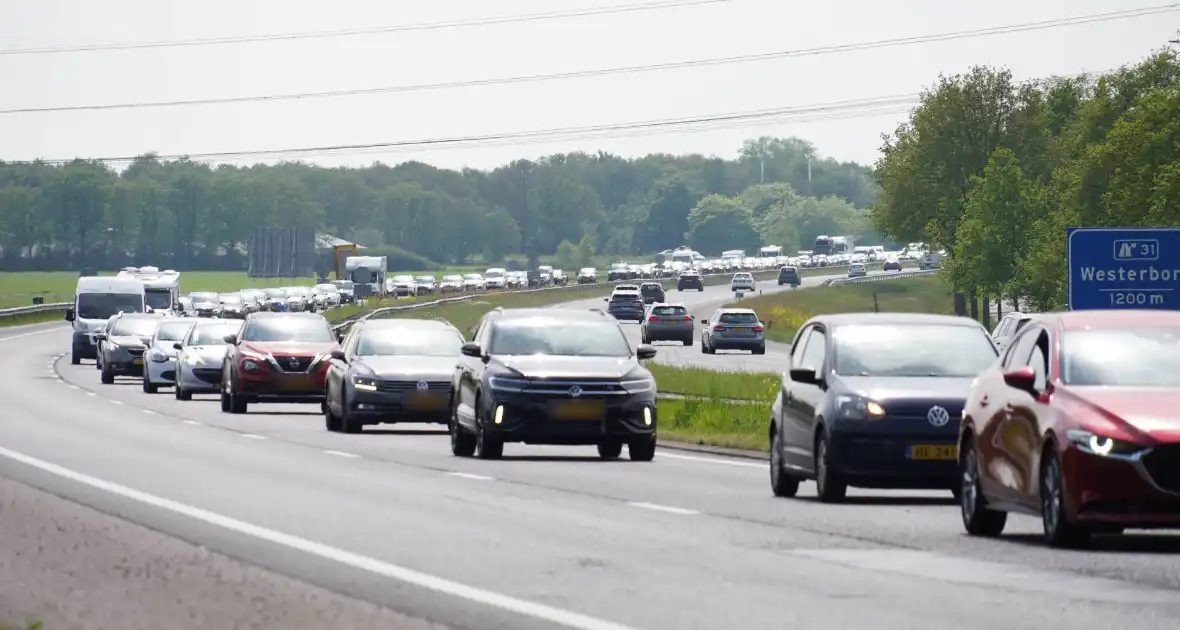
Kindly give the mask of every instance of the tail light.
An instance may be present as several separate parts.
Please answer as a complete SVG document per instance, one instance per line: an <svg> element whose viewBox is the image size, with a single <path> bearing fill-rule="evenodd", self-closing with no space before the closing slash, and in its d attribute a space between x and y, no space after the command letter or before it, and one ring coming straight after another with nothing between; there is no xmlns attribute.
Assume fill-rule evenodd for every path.
<svg viewBox="0 0 1180 630"><path fill-rule="evenodd" d="M649 315L648 321L650 322L654 322L659 321L659 317L654 315L650 316Z"/></svg>
<svg viewBox="0 0 1180 630"><path fill-rule="evenodd" d="M755 332L763 332L765 328L761 325L757 325L753 327L752 326L752 331Z"/></svg>
<svg viewBox="0 0 1180 630"><path fill-rule="evenodd" d="M691 315L685 315L683 319L685 321L691 321L692 319Z"/></svg>
<svg viewBox="0 0 1180 630"><path fill-rule="evenodd" d="M727 328L723 326L715 326L711 329L715 332L724 332Z"/></svg>

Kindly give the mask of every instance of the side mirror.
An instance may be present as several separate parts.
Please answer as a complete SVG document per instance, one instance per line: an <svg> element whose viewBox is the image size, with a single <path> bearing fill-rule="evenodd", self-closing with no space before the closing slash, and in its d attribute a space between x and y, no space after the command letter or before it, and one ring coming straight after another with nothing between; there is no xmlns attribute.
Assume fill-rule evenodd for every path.
<svg viewBox="0 0 1180 630"><path fill-rule="evenodd" d="M65 312L65 321L73 322L76 319L75 314L75 309L71 308L67 308Z"/></svg>
<svg viewBox="0 0 1180 630"><path fill-rule="evenodd" d="M107 333L103 332L98 332L93 335L94 339L99 341L104 340L107 338Z"/></svg>
<svg viewBox="0 0 1180 630"><path fill-rule="evenodd" d="M646 344L639 345L636 350L636 355L639 360L646 360L654 358L656 356L657 352L656 348Z"/></svg>
<svg viewBox="0 0 1180 630"><path fill-rule="evenodd" d="M182 351L183 347L182 343L178 342L175 342L172 346L174 350Z"/></svg>
<svg viewBox="0 0 1180 630"><path fill-rule="evenodd" d="M231 334L224 336L223 341L227 344L232 345L236 345L237 341L237 334Z"/></svg>
<svg viewBox="0 0 1180 630"><path fill-rule="evenodd" d="M340 349L336 349L332 350L330 354L331 358L342 361L347 361L344 351Z"/></svg>
<svg viewBox="0 0 1180 630"><path fill-rule="evenodd" d="M478 344L474 343L466 343L461 348L462 355L477 358L482 358L482 350Z"/></svg>
<svg viewBox="0 0 1180 630"><path fill-rule="evenodd" d="M699 322L703 325L707 325L709 324L709 320L707 319L703 319Z"/></svg>
<svg viewBox="0 0 1180 630"><path fill-rule="evenodd" d="M603 298L604 303L605 302L609 302L609 297L605 298Z"/></svg>
<svg viewBox="0 0 1180 630"><path fill-rule="evenodd" d="M1003 378L1005 382L1008 386L1028 393L1036 397L1037 392L1035 388L1036 375L1034 371L1031 367L1026 366L1004 373Z"/></svg>
<svg viewBox="0 0 1180 630"><path fill-rule="evenodd" d="M806 368L794 368L790 370L790 376L792 381L812 385L819 385L822 380L817 370Z"/></svg>
<svg viewBox="0 0 1180 630"><path fill-rule="evenodd" d="M343 343L345 335L342 333L338 333L335 335L337 343Z"/></svg>

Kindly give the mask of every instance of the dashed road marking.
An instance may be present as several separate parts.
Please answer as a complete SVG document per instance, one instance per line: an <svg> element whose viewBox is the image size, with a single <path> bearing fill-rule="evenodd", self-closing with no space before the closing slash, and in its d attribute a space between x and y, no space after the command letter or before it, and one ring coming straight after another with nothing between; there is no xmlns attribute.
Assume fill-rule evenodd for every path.
<svg viewBox="0 0 1180 630"><path fill-rule="evenodd" d="M64 384L64 380L63 380L59 378L54 380L56 381L55 382L60 384Z"/></svg>
<svg viewBox="0 0 1180 630"><path fill-rule="evenodd" d="M484 481L491 481L495 479L489 476L460 472L448 472L447 475L468 479Z"/></svg>
<svg viewBox="0 0 1180 630"><path fill-rule="evenodd" d="M245 439L262 440L268 439L264 436L254 434L244 433L240 436Z"/></svg>
<svg viewBox="0 0 1180 630"><path fill-rule="evenodd" d="M644 502L629 502L628 505L634 507L673 514L684 515L696 515L701 513L693 510Z"/></svg>
<svg viewBox="0 0 1180 630"><path fill-rule="evenodd" d="M68 384L69 389L78 390L81 388L79 386L72 384Z"/></svg>
<svg viewBox="0 0 1180 630"><path fill-rule="evenodd" d="M142 409L141 411L146 414L151 415L157 415L157 412L154 411L149 409Z"/></svg>
<svg viewBox="0 0 1180 630"><path fill-rule="evenodd" d="M29 337L31 336L61 331L63 328L51 328L51 329L29 332L0 338L0 342Z"/></svg>
<svg viewBox="0 0 1180 630"><path fill-rule="evenodd" d="M183 420L182 422L185 424L195 426L200 426L203 425L199 422L191 420Z"/></svg>
<svg viewBox="0 0 1180 630"><path fill-rule="evenodd" d="M28 465L69 480L100 490L250 537L286 547L373 574L396 580L436 592L578 630L634 630L627 626L547 605L494 592L447 579L253 524L84 474L1 446L0 456Z"/></svg>
<svg viewBox="0 0 1180 630"><path fill-rule="evenodd" d="M94 392L86 392L86 395L93 397L98 395Z"/></svg>
<svg viewBox="0 0 1180 630"><path fill-rule="evenodd" d="M709 457L701 457L669 453L665 450L661 450L659 454L659 458L667 458L706 463L710 464L749 468L766 469L768 464Z"/></svg>
<svg viewBox="0 0 1180 630"><path fill-rule="evenodd" d="M112 404L119 405L124 405L124 402L118 400L111 399L108 401Z"/></svg>
<svg viewBox="0 0 1180 630"><path fill-rule="evenodd" d="M355 454L342 451L334 450L324 450L323 452L326 454L342 457L351 458L358 458L359 456Z"/></svg>

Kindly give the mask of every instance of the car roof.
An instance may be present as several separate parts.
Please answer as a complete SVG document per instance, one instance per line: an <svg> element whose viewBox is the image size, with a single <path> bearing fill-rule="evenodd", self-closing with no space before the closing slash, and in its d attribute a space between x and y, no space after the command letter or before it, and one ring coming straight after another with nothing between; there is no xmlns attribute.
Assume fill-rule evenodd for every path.
<svg viewBox="0 0 1180 630"><path fill-rule="evenodd" d="M967 317L950 315L919 313L883 313L859 312L816 316L809 321L819 322L829 326L864 324L896 324L901 325L912 324L978 326L979 322Z"/></svg>
<svg viewBox="0 0 1180 630"><path fill-rule="evenodd" d="M754 310L746 308L723 308L719 310L721 314L756 314Z"/></svg>
<svg viewBox="0 0 1180 630"><path fill-rule="evenodd" d="M160 315L155 313L127 312L126 312L115 315L118 317L137 319L160 319Z"/></svg>
<svg viewBox="0 0 1180 630"><path fill-rule="evenodd" d="M687 308L686 305L680 302L672 303L664 303L656 303L651 305L653 308L658 307L666 307L683 308Z"/></svg>
<svg viewBox="0 0 1180 630"><path fill-rule="evenodd" d="M325 319L323 315L317 313L295 312L256 312L248 315L247 317L255 319L288 319L293 318L316 319Z"/></svg>
<svg viewBox="0 0 1180 630"><path fill-rule="evenodd" d="M425 329L445 329L450 330L455 328L452 324L446 321L434 319L388 318L386 319L371 319L358 322L353 326L354 328L373 329L379 330L384 329L406 328Z"/></svg>
<svg viewBox="0 0 1180 630"><path fill-rule="evenodd" d="M503 309L499 311L502 319L523 319L543 317L548 318L560 318L586 320L597 319L601 320L604 316L601 311L597 310L574 309L570 308L519 308L515 309Z"/></svg>
<svg viewBox="0 0 1180 630"><path fill-rule="evenodd" d="M1053 314L1050 318L1058 320L1063 330L1099 329L1120 329L1140 327L1169 327L1180 326L1180 311L1136 309L1134 310L1094 310L1072 311Z"/></svg>

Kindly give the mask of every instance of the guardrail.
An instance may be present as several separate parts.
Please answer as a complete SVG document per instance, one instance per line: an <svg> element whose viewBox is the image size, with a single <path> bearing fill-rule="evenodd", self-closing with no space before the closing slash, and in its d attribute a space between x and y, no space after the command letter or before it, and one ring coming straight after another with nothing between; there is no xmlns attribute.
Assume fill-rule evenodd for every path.
<svg viewBox="0 0 1180 630"><path fill-rule="evenodd" d="M884 281L888 280L930 276L938 273L938 269L890 272L859 277L847 278L835 278L827 280L822 284L825 286L864 283Z"/></svg>
<svg viewBox="0 0 1180 630"><path fill-rule="evenodd" d="M37 304L28 306L0 309L0 319L5 319L42 313L62 311L63 312L74 304L67 302L59 303Z"/></svg>

